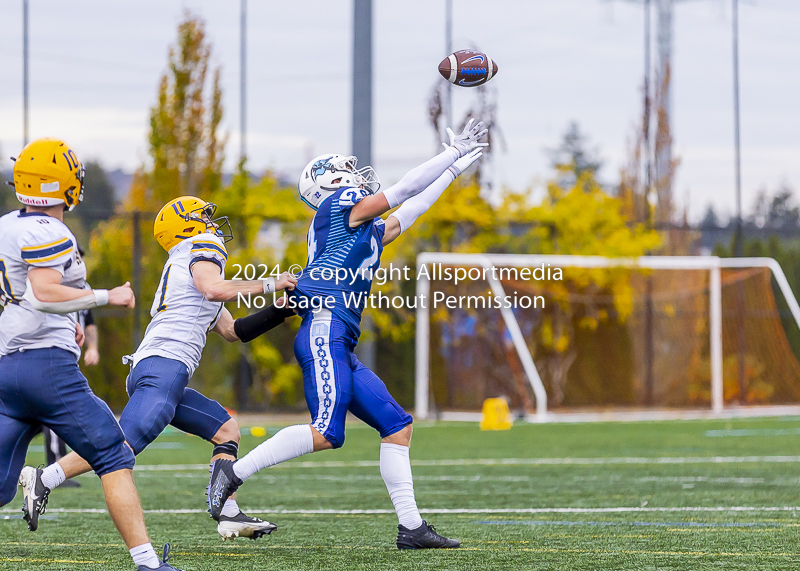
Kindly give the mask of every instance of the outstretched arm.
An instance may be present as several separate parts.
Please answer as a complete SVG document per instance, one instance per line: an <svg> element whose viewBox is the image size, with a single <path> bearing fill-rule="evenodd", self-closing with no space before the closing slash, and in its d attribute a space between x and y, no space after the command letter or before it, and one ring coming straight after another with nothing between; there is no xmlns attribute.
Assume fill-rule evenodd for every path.
<svg viewBox="0 0 800 571"><path fill-rule="evenodd" d="M455 135L448 129L451 141L449 146L440 154L408 172L399 182L378 194L365 198L353 207L349 219L350 228L355 228L365 222L385 213L426 189L435 181L457 160L477 148L488 145L477 141L488 133L481 121L473 127L474 119L470 119L460 135Z"/></svg>
<svg viewBox="0 0 800 571"><path fill-rule="evenodd" d="M476 149L467 155L461 158L448 168L441 176L422 192L406 201L403 205L389 216L385 224L385 230L382 242L384 246L395 240L400 234L406 230L425 212L437 201L444 191L461 173L482 156L482 149Z"/></svg>
<svg viewBox="0 0 800 571"><path fill-rule="evenodd" d="M217 302L225 302L235 300L239 293L255 295L267 294L284 289L293 290L297 280L290 272L285 272L277 278L269 278L262 280L225 280L218 265L214 262L201 260L194 263L191 267L193 281L195 286L208 301Z"/></svg>

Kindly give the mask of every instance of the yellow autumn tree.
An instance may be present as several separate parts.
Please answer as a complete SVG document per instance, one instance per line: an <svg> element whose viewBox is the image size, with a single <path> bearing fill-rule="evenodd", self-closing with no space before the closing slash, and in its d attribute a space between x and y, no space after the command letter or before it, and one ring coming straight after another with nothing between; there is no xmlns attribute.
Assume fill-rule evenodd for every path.
<svg viewBox="0 0 800 571"><path fill-rule="evenodd" d="M426 251L475 253L562 254L637 257L657 246L660 240L657 234L631 222L620 200L609 195L597 181L593 170L585 170L570 177L559 170L547 186L547 196L538 204L531 203L530 192L506 192L500 204L493 204L484 197L476 180L468 177L457 180L439 201L407 232L385 250L382 265L409 266L413 276L417 254ZM528 338L532 353L547 370L546 376L556 404L564 399L563 391L569 370L576 357L576 338L582 330L595 330L605 323L622 323L631 311L633 300L629 270L577 270L569 269L563 281L547 281L542 285L525 282L508 284L518 291L547 297L547 307ZM406 363L407 367L379 368L410 402L413 386L413 357L414 309L370 310L380 336L379 363L388 356ZM414 296L414 282L391 281L377 288L388 295ZM452 313L442 311L434 314L434 327L455 329L441 335L451 339L457 335ZM575 304L577 298L584 300L611 300L600 303ZM399 354L398 346L405 347L406 355ZM571 186L564 187L564 180L569 180ZM510 351L507 359L516 359ZM477 284L481 288L484 292L486 284Z"/></svg>
<svg viewBox="0 0 800 571"><path fill-rule="evenodd" d="M188 13L178 27L177 43L169 49L168 70L160 79L155 106L150 109L149 161L136 172L131 187L116 217L102 224L93 235L89 280L99 284L120 283L130 279L138 291L136 315L106 308L100 311L99 329L104 356L99 367L88 370L93 387L116 408L127 402L123 384L128 370L121 362L122 355L133 352L149 319L149 311L167 255L152 237L154 216L167 201L182 195L194 195L218 205L217 215L230 217L235 239L227 245L229 257L226 273L229 279L250 265L259 274L305 262L305 232L310 214L298 200L294 189L284 186L269 172L256 183L241 164L229 187L222 186L222 168L226 136L218 132L223 115L220 69L210 69L211 46L206 36L204 22ZM227 343L215 335L210 335L200 367L191 380L193 386L228 406L263 407L270 403L293 406L302 398L300 371L292 355L292 329L281 328L246 345ZM236 317L254 311L231 304L227 306Z"/></svg>

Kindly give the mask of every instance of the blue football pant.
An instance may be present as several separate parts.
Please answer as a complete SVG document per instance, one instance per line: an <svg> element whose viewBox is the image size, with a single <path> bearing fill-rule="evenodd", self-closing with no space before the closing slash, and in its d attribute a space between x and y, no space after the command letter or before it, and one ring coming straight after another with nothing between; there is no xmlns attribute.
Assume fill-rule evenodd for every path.
<svg viewBox="0 0 800 571"><path fill-rule="evenodd" d="M49 427L74 450L89 463L98 476L134 466L134 456L125 444L123 432L106 403L94 395L78 366L76 356L68 350L54 348L21 351L0 357L0 505L9 503L15 496L19 475L24 463L29 443L43 424Z"/></svg>
<svg viewBox="0 0 800 571"><path fill-rule="evenodd" d="M338 320L327 310L320 310L317 314L311 313L305 318L295 339L294 352L303 372L305 398L312 417L312 426L336 448L342 447L345 439L345 421L348 410L355 416L378 431L382 438L395 433L413 422L412 417L406 413L390 394L382 380L358 360L349 341L345 324Z"/></svg>
<svg viewBox="0 0 800 571"><path fill-rule="evenodd" d="M126 388L130 398L121 415L120 423L126 439L137 455L162 433L168 423L182 431L210 441L219 430L221 426L231 418L227 411L218 403L187 387L189 380L189 371L185 364L179 361L158 356L152 356L141 360L132 370L127 379Z"/></svg>

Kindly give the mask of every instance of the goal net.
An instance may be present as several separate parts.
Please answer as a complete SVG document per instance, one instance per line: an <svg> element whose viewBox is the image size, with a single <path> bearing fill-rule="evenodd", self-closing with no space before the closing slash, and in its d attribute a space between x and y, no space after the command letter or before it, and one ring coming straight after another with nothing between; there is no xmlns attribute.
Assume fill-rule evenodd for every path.
<svg viewBox="0 0 800 571"><path fill-rule="evenodd" d="M800 401L800 308L778 263L769 258L647 257L632 259L578 256L423 253L417 259L417 297L426 301L417 304L416 343L416 414L418 418L476 419L485 398L505 396L513 410L535 421L610 418L663 418L713 415L798 413Z"/></svg>

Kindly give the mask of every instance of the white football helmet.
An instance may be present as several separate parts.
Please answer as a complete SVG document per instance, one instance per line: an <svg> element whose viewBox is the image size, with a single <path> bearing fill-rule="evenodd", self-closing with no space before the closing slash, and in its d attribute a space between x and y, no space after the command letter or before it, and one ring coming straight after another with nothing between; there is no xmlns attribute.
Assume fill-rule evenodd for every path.
<svg viewBox="0 0 800 571"><path fill-rule="evenodd" d="M360 187L374 194L380 189L380 182L373 168L370 165L357 170L357 157L334 154L326 154L315 157L303 170L298 183L298 188L301 199L313 209L317 210L322 201L340 188L353 187Z"/></svg>

